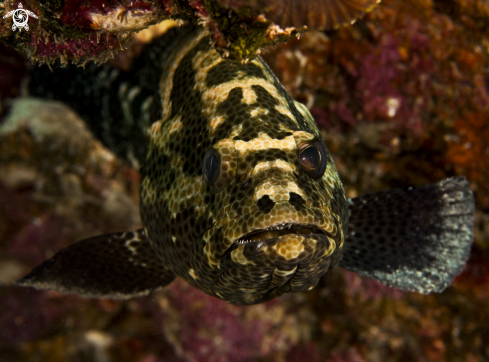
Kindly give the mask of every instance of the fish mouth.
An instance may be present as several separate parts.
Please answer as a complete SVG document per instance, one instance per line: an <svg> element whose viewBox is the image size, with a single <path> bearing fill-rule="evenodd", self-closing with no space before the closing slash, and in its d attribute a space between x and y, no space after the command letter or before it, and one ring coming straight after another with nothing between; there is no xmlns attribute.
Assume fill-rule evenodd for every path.
<svg viewBox="0 0 489 362"><path fill-rule="evenodd" d="M337 228L329 228L329 223L327 225L330 230L326 230L315 222L307 222L291 219L273 223L268 225L264 225L260 228L256 228L236 238L230 239L231 242L219 257L219 266L224 267L231 258L231 254L238 249L246 250L246 254L251 257L250 253L254 255L256 253L260 254L263 248L277 244L286 243L292 240L298 241L307 239L324 240L328 239L338 244L338 236L336 232Z"/></svg>
<svg viewBox="0 0 489 362"><path fill-rule="evenodd" d="M316 225L311 224L289 223L274 225L264 229L258 229L246 234L235 240L225 252L223 255L223 259L232 252L242 245L253 243L269 243L274 242L279 238L283 236L292 234L305 236L312 235L325 235L332 238L332 236Z"/></svg>
<svg viewBox="0 0 489 362"><path fill-rule="evenodd" d="M328 235L325 231L319 227L315 225L304 224L294 223L283 224L275 225L265 229L261 229L255 230L242 236L236 240L233 244L236 247L240 245L246 244L254 242L262 242L272 240L282 236L291 234L302 235L314 235L312 234Z"/></svg>
<svg viewBox="0 0 489 362"><path fill-rule="evenodd" d="M221 272L217 284L221 288L233 288L234 297L242 298L239 304L252 304L261 303L287 292L293 292L307 290L316 285L320 277L326 272L331 262L331 256L337 249L335 239L332 234L315 224L306 224L293 222L273 225L262 229L256 229L241 236L233 242L220 258L219 268Z"/></svg>

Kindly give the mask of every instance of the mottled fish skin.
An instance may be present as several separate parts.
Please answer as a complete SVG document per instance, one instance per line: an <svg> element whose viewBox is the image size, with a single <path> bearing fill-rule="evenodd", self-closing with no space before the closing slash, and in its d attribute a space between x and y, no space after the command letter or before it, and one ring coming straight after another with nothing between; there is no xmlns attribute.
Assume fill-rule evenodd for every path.
<svg viewBox="0 0 489 362"><path fill-rule="evenodd" d="M110 78L107 66L85 78L88 87L106 95L100 100L80 85L81 77L66 86L67 92L59 91L60 78L48 79L33 75L34 79L44 79L41 86L31 86L32 93L45 95L45 87L53 89L52 96L67 100L89 121L95 133L120 156L137 167L141 164L140 209L144 228L131 233L113 234L83 240L61 251L19 281L19 285L77 293L89 297L128 298L144 294L170 283L176 275L206 293L233 304L257 304L285 293L312 289L329 268L339 265L394 287L425 293L444 290L465 265L473 239L474 197L464 178L452 178L417 188L391 190L347 200L332 158L311 115L304 105L293 101L261 58L257 57L246 63L221 58L210 46L210 40L201 29L175 29L147 55L146 62L135 66L134 75L120 74ZM91 101L100 108L87 111L85 104ZM74 69L59 71L64 77ZM121 110L112 103L116 97ZM101 118L98 123L92 118L98 114Z"/></svg>
<svg viewBox="0 0 489 362"><path fill-rule="evenodd" d="M433 184L377 192L349 200L350 217L348 231L342 258L339 265L347 269L380 281L386 285L409 291L414 291L426 294L433 292L441 292L451 284L454 278L461 270L469 257L473 238L475 200L468 181L462 177L451 177Z"/></svg>
<svg viewBox="0 0 489 362"><path fill-rule="evenodd" d="M150 146L146 162L141 171L141 215L146 232L157 254L178 276L207 293L234 304L252 304L262 302L286 292L296 292L313 288L329 266L338 262L344 240L348 216L347 201L333 161L308 110L293 101L260 57L244 63L222 59L209 45L209 38L201 31L186 37L164 67L160 88L163 115L149 130ZM326 169L321 178L315 180L303 173L298 158L298 147L303 143L320 142L325 151ZM238 239L254 231L274 228L287 229L291 224L312 225L325 232L320 234L304 235L292 233L266 241L237 244ZM210 148L221 156L220 174L215 182L208 186L202 174L202 158Z"/></svg>

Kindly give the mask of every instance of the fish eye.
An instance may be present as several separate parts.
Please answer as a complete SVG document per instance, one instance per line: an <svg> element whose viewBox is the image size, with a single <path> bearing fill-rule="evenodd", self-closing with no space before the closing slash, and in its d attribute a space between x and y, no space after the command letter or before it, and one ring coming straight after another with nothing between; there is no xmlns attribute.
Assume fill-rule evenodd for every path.
<svg viewBox="0 0 489 362"><path fill-rule="evenodd" d="M299 162L302 168L306 174L315 179L322 177L326 168L326 155L324 149L322 145L319 141L314 141L301 144L298 148L298 154Z"/></svg>
<svg viewBox="0 0 489 362"><path fill-rule="evenodd" d="M202 172L205 180L208 185L212 184L216 179L219 174L220 166L220 157L217 151L213 149L209 149L204 156L202 164Z"/></svg>
<svg viewBox="0 0 489 362"><path fill-rule="evenodd" d="M227 138L219 141L207 150L202 160L202 175L207 185L213 193L218 193L225 189L235 178L237 167L237 156L234 144L234 140Z"/></svg>

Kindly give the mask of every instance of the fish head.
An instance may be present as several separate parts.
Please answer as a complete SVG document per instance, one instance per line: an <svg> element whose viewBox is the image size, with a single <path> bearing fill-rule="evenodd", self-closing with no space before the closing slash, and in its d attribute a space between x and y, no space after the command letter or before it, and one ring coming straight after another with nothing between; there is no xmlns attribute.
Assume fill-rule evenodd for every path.
<svg viewBox="0 0 489 362"><path fill-rule="evenodd" d="M331 265L335 265L339 259L348 221L348 208L346 198L332 158L309 111L302 104L294 102L262 59L258 57L246 63L223 59L210 47L208 38L191 38L168 62L161 85L162 118L149 128L150 145L147 160L141 172L141 215L145 230L156 253L173 272L200 290L234 304L253 304L260 303L286 292L295 292L311 289Z"/></svg>
<svg viewBox="0 0 489 362"><path fill-rule="evenodd" d="M219 273L212 288L220 298L235 304L253 304L263 302L287 292L297 292L312 289L331 266L335 266L341 256L347 220L345 195L332 158L314 123L302 123L308 126L301 129L301 121L288 126L286 122L273 122L263 118L255 120L254 128L245 122L231 130L229 137L216 141L206 152L202 161L202 175L205 182L215 195L214 225L204 233L203 257L211 268L215 268ZM303 105L295 102L296 117L313 118Z"/></svg>

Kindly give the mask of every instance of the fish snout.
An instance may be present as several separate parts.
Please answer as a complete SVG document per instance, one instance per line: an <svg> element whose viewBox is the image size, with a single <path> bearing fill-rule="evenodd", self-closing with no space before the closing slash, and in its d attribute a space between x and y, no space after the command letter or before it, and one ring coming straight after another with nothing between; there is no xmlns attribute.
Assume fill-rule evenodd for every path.
<svg viewBox="0 0 489 362"><path fill-rule="evenodd" d="M298 185L295 179L289 176L278 179L267 179L255 186L255 190L253 196L253 201L256 205L258 210L265 214L267 214L273 209L276 204L288 204L298 211L299 211L309 206L309 201L305 193Z"/></svg>

